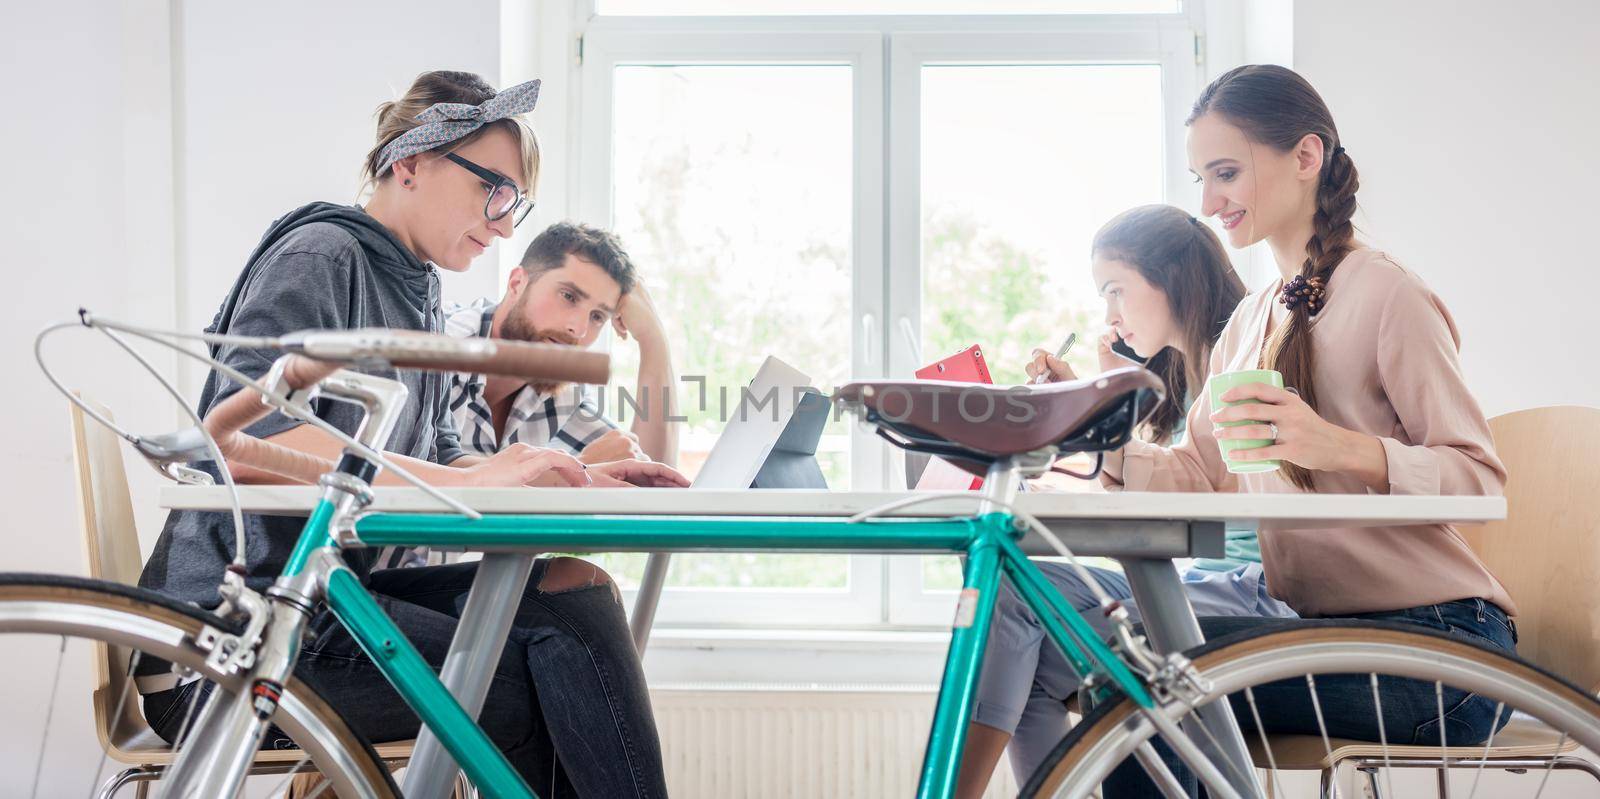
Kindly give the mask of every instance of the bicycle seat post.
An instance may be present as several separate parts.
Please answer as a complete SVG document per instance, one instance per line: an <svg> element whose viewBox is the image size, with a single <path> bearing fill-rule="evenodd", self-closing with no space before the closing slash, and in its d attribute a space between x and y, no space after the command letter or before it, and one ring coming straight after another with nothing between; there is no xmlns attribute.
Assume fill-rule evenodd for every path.
<svg viewBox="0 0 1600 799"><path fill-rule="evenodd" d="M1020 470L1015 457L1005 457L993 461L988 467L982 490L983 499L979 506L978 512L980 516L995 512L1003 512L1010 513L1008 509L998 506L996 502L1009 503L1014 500L1020 488Z"/></svg>

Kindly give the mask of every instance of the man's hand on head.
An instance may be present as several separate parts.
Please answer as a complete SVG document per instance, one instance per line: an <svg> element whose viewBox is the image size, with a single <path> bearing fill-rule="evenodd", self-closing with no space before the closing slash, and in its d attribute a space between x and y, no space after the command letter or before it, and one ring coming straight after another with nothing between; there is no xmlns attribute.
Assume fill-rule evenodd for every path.
<svg viewBox="0 0 1600 799"><path fill-rule="evenodd" d="M665 341L665 331L658 313L643 282L636 282L631 291L623 297L617 312L612 321L615 330L620 339L627 340L631 334L637 339L641 347Z"/></svg>

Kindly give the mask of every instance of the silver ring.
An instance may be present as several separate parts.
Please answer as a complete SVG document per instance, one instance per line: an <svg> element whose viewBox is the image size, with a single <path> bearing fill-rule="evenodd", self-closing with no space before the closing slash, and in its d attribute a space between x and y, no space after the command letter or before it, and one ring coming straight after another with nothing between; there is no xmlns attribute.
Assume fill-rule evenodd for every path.
<svg viewBox="0 0 1600 799"><path fill-rule="evenodd" d="M1271 440L1275 442L1279 439L1279 431L1278 426L1274 423L1269 423L1271 434Z"/></svg>

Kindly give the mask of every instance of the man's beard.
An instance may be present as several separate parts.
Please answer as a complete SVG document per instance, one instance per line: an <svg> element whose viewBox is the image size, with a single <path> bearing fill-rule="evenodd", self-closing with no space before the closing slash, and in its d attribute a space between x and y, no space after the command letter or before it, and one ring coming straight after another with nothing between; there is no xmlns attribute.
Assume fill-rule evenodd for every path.
<svg viewBox="0 0 1600 799"><path fill-rule="evenodd" d="M511 340L535 343L548 343L566 345L576 345L578 341L562 331L552 329L540 330L525 322L522 305L526 302L526 295L508 314L501 324L500 338ZM566 383L539 383L531 382L527 384L541 395L549 395L565 387Z"/></svg>

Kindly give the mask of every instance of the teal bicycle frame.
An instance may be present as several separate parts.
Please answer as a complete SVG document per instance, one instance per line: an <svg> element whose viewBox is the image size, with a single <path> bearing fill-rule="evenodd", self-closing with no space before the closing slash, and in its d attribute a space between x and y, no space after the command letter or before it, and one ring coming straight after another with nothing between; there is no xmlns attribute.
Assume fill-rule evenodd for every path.
<svg viewBox="0 0 1600 799"><path fill-rule="evenodd" d="M300 578L318 552L332 553L340 546L425 546L439 550L526 551L706 551L958 553L966 555L963 586L916 795L930 799L952 796L1001 574L1011 583L1077 672L1102 687L1115 687L1144 709L1155 704L1144 684L1046 580L1019 546L1021 522L1004 512L940 519L887 518L857 522L833 517L680 517L525 515L486 516L478 519L444 515L376 513L358 518L351 532L336 540L330 525L337 511L333 500L322 499L306 525L280 582ZM340 559L325 560L325 599L334 614L480 791L490 797L524 797L534 795L478 725Z"/></svg>

